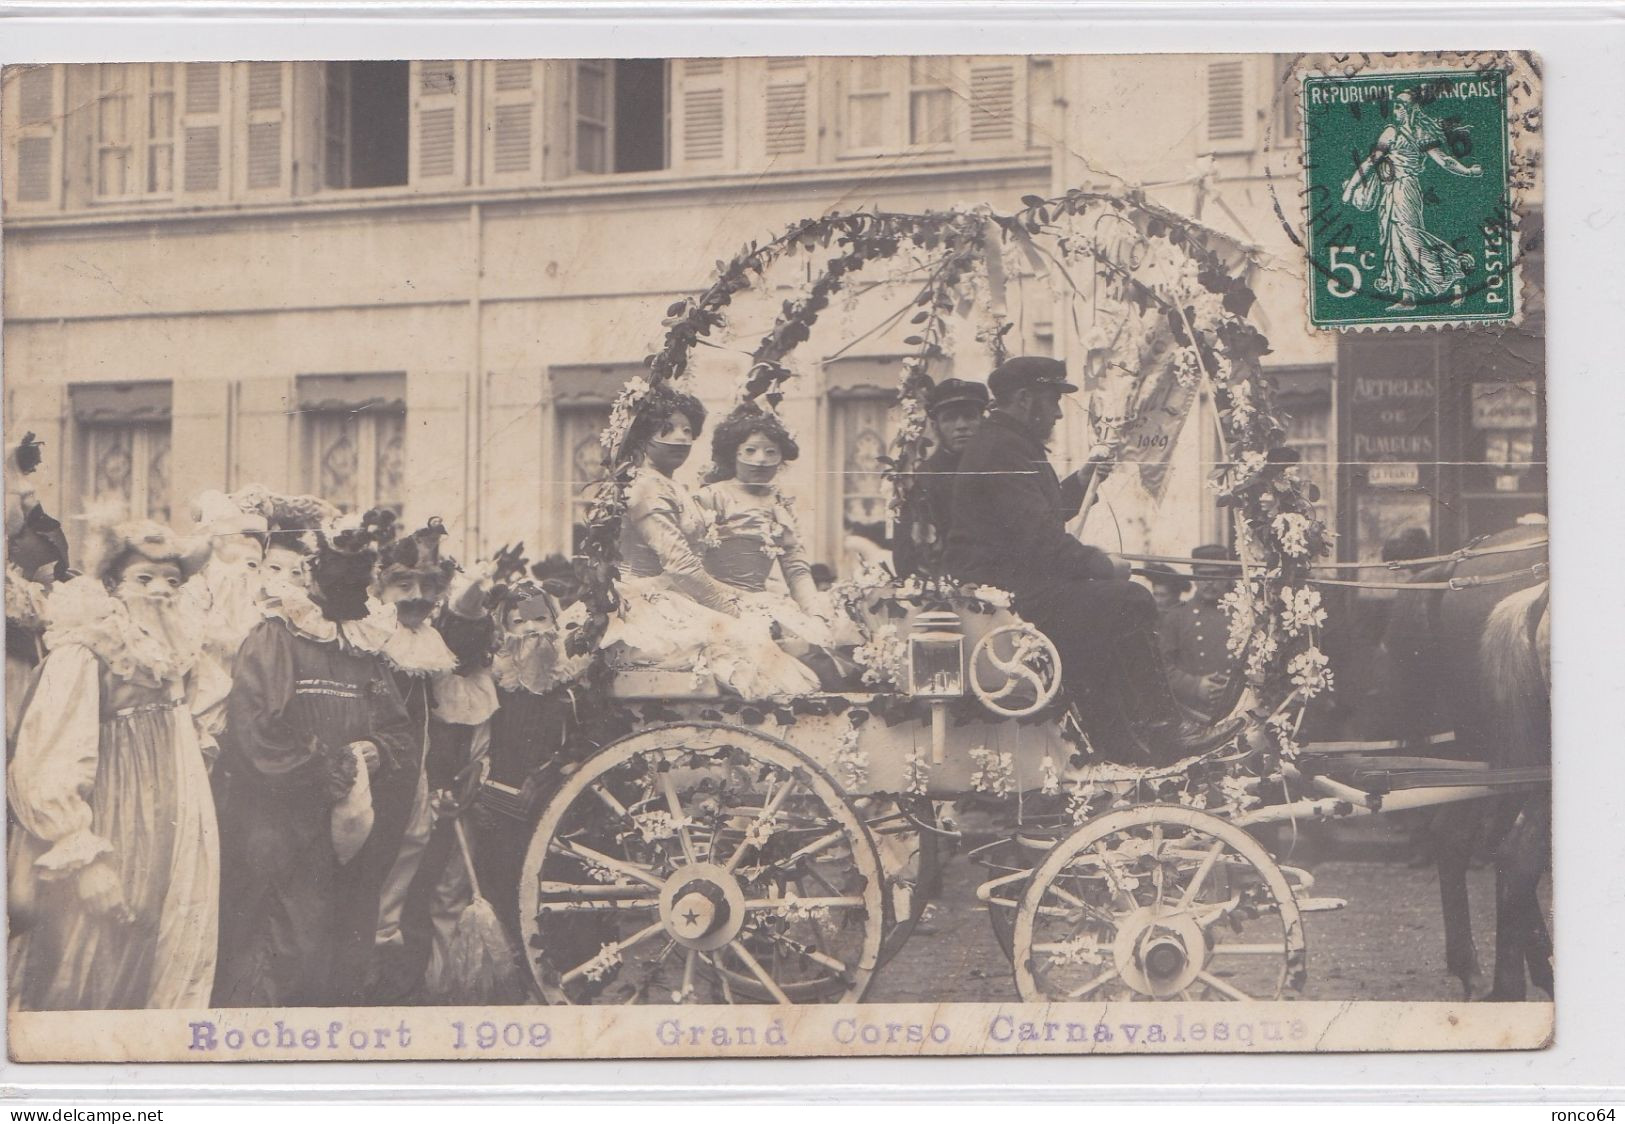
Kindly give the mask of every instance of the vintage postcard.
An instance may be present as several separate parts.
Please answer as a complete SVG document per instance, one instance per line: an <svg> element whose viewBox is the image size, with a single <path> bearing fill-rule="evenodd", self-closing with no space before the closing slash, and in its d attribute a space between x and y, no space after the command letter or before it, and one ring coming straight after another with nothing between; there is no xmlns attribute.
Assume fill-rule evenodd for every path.
<svg viewBox="0 0 1625 1124"><path fill-rule="evenodd" d="M8 1040L15 1062L190 1062L1542 1049L1552 1041L1549 615L1540 60L1523 52L1378 55L1051 55L117 63L11 66L3 74Z"/></svg>

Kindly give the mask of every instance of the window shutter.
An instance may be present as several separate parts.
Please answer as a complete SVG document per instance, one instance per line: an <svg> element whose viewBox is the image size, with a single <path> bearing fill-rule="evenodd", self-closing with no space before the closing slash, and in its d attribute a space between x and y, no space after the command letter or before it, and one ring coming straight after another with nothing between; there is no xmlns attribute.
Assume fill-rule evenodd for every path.
<svg viewBox="0 0 1625 1124"><path fill-rule="evenodd" d="M770 57L765 60L765 89L762 101L764 115L763 130L764 153L770 163L805 159L812 153L816 139L813 112L809 61L804 57Z"/></svg>
<svg viewBox="0 0 1625 1124"><path fill-rule="evenodd" d="M1023 99L1019 71L1025 64L1024 57L972 58L968 69L969 103L968 139L974 148L1010 147L1022 137L1017 125Z"/></svg>
<svg viewBox="0 0 1625 1124"><path fill-rule="evenodd" d="M10 199L21 207L43 209L59 205L61 200L63 148L60 125L63 74L60 66L40 65L19 68L14 91L8 91L7 102L15 102L15 127L8 133L16 138L10 154L12 161L7 178Z"/></svg>
<svg viewBox="0 0 1625 1124"><path fill-rule="evenodd" d="M460 185L467 182L467 109L468 63L453 61L414 61L411 65L412 100L410 125L412 146L409 174L413 185L427 187Z"/></svg>
<svg viewBox="0 0 1625 1124"><path fill-rule="evenodd" d="M288 194L291 190L292 147L290 103L292 86L291 64L279 62L253 62L239 65L243 74L246 138L242 146L241 183L246 195Z"/></svg>
<svg viewBox="0 0 1625 1124"><path fill-rule="evenodd" d="M730 166L735 159L733 107L735 85L736 61L728 59L674 59L672 115L673 166L683 168L720 168Z"/></svg>
<svg viewBox="0 0 1625 1124"><path fill-rule="evenodd" d="M1226 58L1205 63L1205 113L1204 134L1207 152L1230 152L1251 150L1255 145L1256 116L1249 83L1248 60L1240 58Z"/></svg>
<svg viewBox="0 0 1625 1124"><path fill-rule="evenodd" d="M483 166L483 182L495 185L533 183L541 180L543 114L541 97L545 75L541 64L528 60L502 60L483 63L486 83Z"/></svg>
<svg viewBox="0 0 1625 1124"><path fill-rule="evenodd" d="M192 198L218 197L223 191L223 154L226 150L224 133L226 96L225 85L226 65L218 63L186 63L181 66L181 109L179 135L181 152L180 196Z"/></svg>

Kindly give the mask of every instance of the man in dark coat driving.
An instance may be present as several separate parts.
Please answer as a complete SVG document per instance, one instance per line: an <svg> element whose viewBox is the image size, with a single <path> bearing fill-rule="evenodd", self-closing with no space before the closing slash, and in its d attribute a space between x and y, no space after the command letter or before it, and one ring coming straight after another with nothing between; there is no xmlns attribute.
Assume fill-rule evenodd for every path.
<svg viewBox="0 0 1625 1124"><path fill-rule="evenodd" d="M1091 474L1106 467L1096 460L1062 482L1048 461L1046 445L1062 413L1060 398L1079 389L1067 381L1065 365L1051 358L1019 357L1005 362L988 377L994 407L964 451L955 485L945 559L946 570L961 581L991 585L1011 592L1017 612L1051 639L1061 655L1063 679L1093 741L1110 745L1143 744L1159 761L1199 753L1219 744L1234 731L1234 723L1211 729L1184 719L1170 691L1156 637L1156 606L1150 591L1131 581L1109 555L1069 535L1066 524L1080 512Z"/></svg>

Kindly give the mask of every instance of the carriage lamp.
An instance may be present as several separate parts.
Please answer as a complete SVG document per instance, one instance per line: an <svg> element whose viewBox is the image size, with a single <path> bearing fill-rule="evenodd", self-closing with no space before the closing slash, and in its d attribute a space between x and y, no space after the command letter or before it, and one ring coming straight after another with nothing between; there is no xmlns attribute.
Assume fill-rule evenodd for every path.
<svg viewBox="0 0 1625 1124"><path fill-rule="evenodd" d="M957 613L948 611L921 612L915 619L908 640L908 679L910 692L914 697L932 700L932 764L939 764L944 760L947 723L947 702L964 694L964 642L963 623Z"/></svg>
<svg viewBox="0 0 1625 1124"><path fill-rule="evenodd" d="M964 692L964 640L963 625L957 612L921 612L915 619L908 640L910 693L917 697L929 699L948 699L960 697Z"/></svg>

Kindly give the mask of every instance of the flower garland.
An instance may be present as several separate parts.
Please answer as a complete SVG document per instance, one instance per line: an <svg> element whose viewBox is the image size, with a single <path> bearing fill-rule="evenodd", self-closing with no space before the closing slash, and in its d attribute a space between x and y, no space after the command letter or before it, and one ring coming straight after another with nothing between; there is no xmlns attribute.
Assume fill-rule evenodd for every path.
<svg viewBox="0 0 1625 1124"><path fill-rule="evenodd" d="M1228 458L1210 481L1221 505L1233 509L1249 569L1225 601L1232 618L1233 651L1245 658L1249 683L1272 712L1327 688L1331 677L1316 640L1325 612L1308 594L1309 566L1329 549L1330 535L1314 515L1317 489L1294 469L1297 454L1285 446L1286 422L1274 413L1260 360L1269 343L1247 319L1256 298L1249 279L1252 261L1231 239L1138 195L1074 189L1054 198L1024 196L1021 210L1005 216L986 208L907 214L876 212L834 213L800 222L766 244L751 243L718 268L710 288L667 308L665 342L618 397L605 435L605 487L593 507L577 564L589 616L572 640L575 652L593 652L615 607L616 554L630 473L664 418L653 391L688 380L693 349L726 324L726 310L735 296L756 286L774 263L790 256L834 248L801 298L786 300L756 347L742 387L743 398L775 409L782 400L788 354L808 339L819 316L862 268L909 251L935 261L916 297L899 385L900 429L884 468L895 512L906 511L926 433L925 398L932 386L931 364L945 357L951 319L967 296L1002 266L1005 253L1024 255L1089 305L1115 313L1083 342L1123 373L1124 416L1102 418L1108 439L1126 419L1144 360L1172 345L1176 376L1188 385L1204 382L1213 397ZM994 309L977 333L998 362L1009 323ZM890 652L877 651L870 666L881 679L889 677Z"/></svg>

